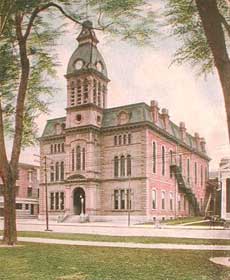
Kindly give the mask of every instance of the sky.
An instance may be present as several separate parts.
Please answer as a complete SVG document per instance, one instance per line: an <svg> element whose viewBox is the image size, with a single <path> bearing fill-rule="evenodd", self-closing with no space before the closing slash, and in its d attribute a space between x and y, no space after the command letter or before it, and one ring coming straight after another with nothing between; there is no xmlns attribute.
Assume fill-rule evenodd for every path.
<svg viewBox="0 0 230 280"><path fill-rule="evenodd" d="M108 107L112 107L140 102L145 102L149 105L151 100L157 100L160 108L167 108L169 111L170 119L177 124L182 121L186 124L187 131L193 135L197 131L200 136L206 139L207 152L212 159L210 163L210 170L217 169L221 158L230 156L230 146L228 142L226 118L222 93L217 74L210 75L206 80L202 77L197 77L195 70L188 66L183 66L171 65L172 59L178 43L173 39L158 40L160 41L155 43L155 47L141 46L132 45L130 42L125 42L118 39L111 39L98 31L96 33L99 40L98 48L103 56L106 64L110 81L108 89ZM56 50L61 64L57 69L57 79L53 81L60 90L54 94L51 100L50 111L49 115L41 115L37 121L40 136L48 119L64 116L67 96L65 75L69 58L77 46L76 37L79 31L74 25L69 25L68 31L60 40ZM20 162L36 163L37 159L33 154L39 154L39 147L31 147L21 152Z"/></svg>

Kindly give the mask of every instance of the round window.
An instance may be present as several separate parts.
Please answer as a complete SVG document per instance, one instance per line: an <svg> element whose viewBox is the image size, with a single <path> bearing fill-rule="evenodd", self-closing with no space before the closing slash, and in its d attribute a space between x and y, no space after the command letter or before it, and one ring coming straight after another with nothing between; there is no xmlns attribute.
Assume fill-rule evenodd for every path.
<svg viewBox="0 0 230 280"><path fill-rule="evenodd" d="M77 60L74 64L75 69L78 70L82 68L84 64L82 60Z"/></svg>

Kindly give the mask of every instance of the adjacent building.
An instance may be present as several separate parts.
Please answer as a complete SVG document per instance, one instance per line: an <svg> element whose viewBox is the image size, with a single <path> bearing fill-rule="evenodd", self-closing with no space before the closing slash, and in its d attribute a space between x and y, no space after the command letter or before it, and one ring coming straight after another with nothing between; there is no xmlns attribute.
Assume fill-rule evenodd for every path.
<svg viewBox="0 0 230 280"><path fill-rule="evenodd" d="M38 179L39 175L39 166L33 165L31 164L19 163L18 168L18 178L16 182L16 210L17 218L34 218L38 216L39 206L38 200L39 194L39 183ZM4 208L3 187L2 182L0 182L0 216L4 216Z"/></svg>
<svg viewBox="0 0 230 280"><path fill-rule="evenodd" d="M221 159L219 167L219 187L221 190L221 218L225 220L230 220L230 158L224 158L222 159Z"/></svg>
<svg viewBox="0 0 230 280"><path fill-rule="evenodd" d="M86 21L77 39L78 45L69 61L65 77L67 81L67 97L66 116L56 119L48 120L40 140L40 146L41 158L46 158L46 169L43 161L41 167L40 198L40 215L44 218L46 206L46 184L45 177L47 177L47 190L48 208L50 217L69 220L80 215L87 217L91 220L101 220L126 219L128 211L133 220L140 221L156 219L164 219L199 214L204 211L204 204L209 158L206 152L205 140L197 133L193 136L187 132L186 125L182 122L178 125L171 121L168 110L164 108L160 111L157 101L151 101L150 105L143 103L131 104L113 108L107 108L107 100L109 96L107 89L109 79L105 62L97 47L98 41L90 22Z"/></svg>

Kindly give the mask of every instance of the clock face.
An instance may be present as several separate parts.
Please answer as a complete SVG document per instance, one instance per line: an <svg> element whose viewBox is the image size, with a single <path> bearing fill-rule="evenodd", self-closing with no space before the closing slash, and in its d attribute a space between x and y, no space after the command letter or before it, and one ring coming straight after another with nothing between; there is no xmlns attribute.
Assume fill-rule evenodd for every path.
<svg viewBox="0 0 230 280"><path fill-rule="evenodd" d="M82 68L83 66L83 61L81 60L77 60L74 65L75 69L78 70Z"/></svg>
<svg viewBox="0 0 230 280"><path fill-rule="evenodd" d="M103 68L103 66L101 62L97 62L96 65L97 70L100 72L102 72Z"/></svg>

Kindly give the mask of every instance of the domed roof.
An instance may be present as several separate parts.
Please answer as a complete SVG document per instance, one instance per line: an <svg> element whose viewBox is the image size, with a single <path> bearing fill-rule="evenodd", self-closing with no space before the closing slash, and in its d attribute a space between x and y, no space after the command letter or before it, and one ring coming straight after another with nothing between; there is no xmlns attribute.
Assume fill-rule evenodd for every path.
<svg viewBox="0 0 230 280"><path fill-rule="evenodd" d="M92 24L89 20L83 23L83 25L82 30L77 39L79 43L78 47L77 48L72 55L69 61L67 69L67 75L69 74L73 74L79 71L83 70L90 70L88 69L94 70L101 74L106 78L107 78L107 70L106 65L102 56L96 46L98 42L95 33L92 28Z"/></svg>

